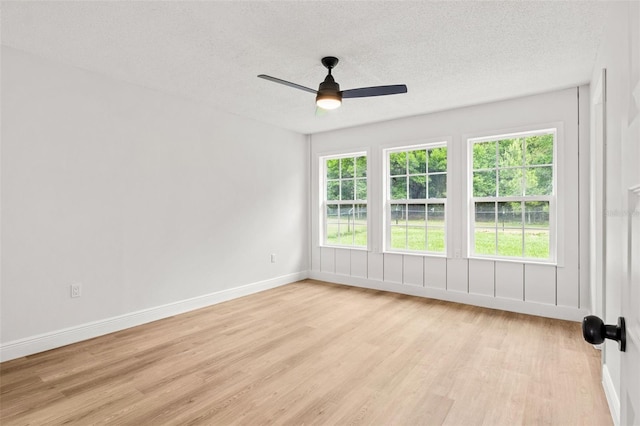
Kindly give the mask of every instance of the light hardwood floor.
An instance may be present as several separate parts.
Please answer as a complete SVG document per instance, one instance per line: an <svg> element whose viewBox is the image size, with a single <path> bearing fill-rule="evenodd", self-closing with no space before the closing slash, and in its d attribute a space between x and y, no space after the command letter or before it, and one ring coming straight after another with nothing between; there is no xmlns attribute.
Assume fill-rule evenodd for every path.
<svg viewBox="0 0 640 426"><path fill-rule="evenodd" d="M88 424L140 425L187 424L328 424L423 425L612 424L600 382L599 353L582 340L579 324L395 294L308 281L304 281L43 353L0 364L0 421L1 425Z"/></svg>

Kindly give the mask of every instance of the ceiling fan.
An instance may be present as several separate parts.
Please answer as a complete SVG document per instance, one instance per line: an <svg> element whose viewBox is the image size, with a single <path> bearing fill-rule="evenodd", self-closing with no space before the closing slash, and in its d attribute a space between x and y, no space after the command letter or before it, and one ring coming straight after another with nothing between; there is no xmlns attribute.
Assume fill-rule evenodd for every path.
<svg viewBox="0 0 640 426"><path fill-rule="evenodd" d="M328 70L328 74L323 82L321 82L317 91L313 89L277 78L262 74L257 77L301 90L316 94L316 105L320 108L328 110L338 108L341 104L343 98L358 98L407 93L407 86L403 84L395 85L378 86L352 89L341 91L339 85L334 79L332 75L332 70L338 63L338 58L330 56L322 58L321 62Z"/></svg>

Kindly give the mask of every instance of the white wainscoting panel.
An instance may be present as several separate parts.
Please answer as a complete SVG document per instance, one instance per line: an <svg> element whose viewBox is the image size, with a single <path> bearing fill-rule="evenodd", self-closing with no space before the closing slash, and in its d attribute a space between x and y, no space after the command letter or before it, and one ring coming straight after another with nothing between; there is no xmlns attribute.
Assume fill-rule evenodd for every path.
<svg viewBox="0 0 640 426"><path fill-rule="evenodd" d="M335 273L335 249L325 247L321 247L321 272Z"/></svg>
<svg viewBox="0 0 640 426"><path fill-rule="evenodd" d="M495 279L494 272L495 270L493 261L470 259L469 262L469 293L485 295L490 296L494 296L495 292Z"/></svg>
<svg viewBox="0 0 640 426"><path fill-rule="evenodd" d="M512 299L522 301L524 300L524 265L519 263L509 262L496 262L495 267L495 296L501 298Z"/></svg>
<svg viewBox="0 0 640 426"><path fill-rule="evenodd" d="M344 249L335 249L335 270L336 274L345 275L351 275L351 254L352 250Z"/></svg>
<svg viewBox="0 0 640 426"><path fill-rule="evenodd" d="M447 290L452 291L468 293L468 259L447 259Z"/></svg>
<svg viewBox="0 0 640 426"><path fill-rule="evenodd" d="M579 271L573 268L559 267L557 269L557 305L577 308L579 307Z"/></svg>
<svg viewBox="0 0 640 426"><path fill-rule="evenodd" d="M383 281L384 275L384 254L379 253L368 252L368 263L367 267L368 273L368 279L376 281Z"/></svg>
<svg viewBox="0 0 640 426"><path fill-rule="evenodd" d="M368 274L368 255L367 251L361 250L351 250L351 275L355 277L367 278Z"/></svg>
<svg viewBox="0 0 640 426"><path fill-rule="evenodd" d="M525 283L524 287L525 293L525 302L532 302L556 305L556 270L555 266L551 266L534 264L525 264Z"/></svg>
<svg viewBox="0 0 640 426"><path fill-rule="evenodd" d="M424 277L425 287L435 288L445 290L447 285L447 258L431 257L425 257L424 262Z"/></svg>
<svg viewBox="0 0 640 426"><path fill-rule="evenodd" d="M403 273L403 256L399 254L384 253L384 281L392 283L402 283L403 281L402 277Z"/></svg>
<svg viewBox="0 0 640 426"><path fill-rule="evenodd" d="M422 256L417 256L405 255L403 261L403 280L404 284L413 285L424 287L424 264Z"/></svg>

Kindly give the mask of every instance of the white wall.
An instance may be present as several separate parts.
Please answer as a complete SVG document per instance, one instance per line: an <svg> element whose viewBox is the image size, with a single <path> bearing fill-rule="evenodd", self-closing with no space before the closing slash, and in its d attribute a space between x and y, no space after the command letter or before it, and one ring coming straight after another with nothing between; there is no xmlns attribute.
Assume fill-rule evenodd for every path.
<svg viewBox="0 0 640 426"><path fill-rule="evenodd" d="M634 182L640 155L640 141L626 139L624 133L637 113L630 94L640 86L640 71L637 66L640 53L637 49L640 23L637 2L612 2L606 21L604 36L598 52L593 71L591 87L595 90L602 69L606 68L607 77L606 116L606 168L605 183L606 187L605 214L606 237L598 244L604 244L606 252L604 300L604 319L607 324L616 324L621 311L621 283L626 280L627 260L627 223L626 189L639 182ZM607 339L604 344L603 353L603 383L614 420L618 425L620 421L620 397L621 358L617 343ZM595 126L591 130L595 134ZM603 303L598 299L597 304Z"/></svg>
<svg viewBox="0 0 640 426"><path fill-rule="evenodd" d="M110 79L9 48L2 47L2 210L1 339L4 359L60 343L70 343L59 336L102 321L195 298L240 288L234 295L254 291L241 286L256 284L255 290L304 278L308 267L308 142L305 136L221 112L187 100ZM70 284L82 283L82 297L70 299ZM55 336L39 347L27 343L44 339ZM188 305L192 307L215 301L216 297ZM270 263L270 253L277 253L277 263ZM122 320L120 326L133 325Z"/></svg>
<svg viewBox="0 0 640 426"><path fill-rule="evenodd" d="M558 318L581 320L589 308L588 256L588 238L580 239L580 231L588 232L588 167L589 91L587 85L533 96L313 135L312 140L312 277L347 284L388 290ZM559 126L558 156L561 160L558 177L563 184L559 197L564 213L559 215L559 235L564 237L559 243L558 266L470 259L466 258L465 213L465 157L467 136L499 134L529 126L547 126L552 123ZM455 224L448 239L448 257L406 255L382 252L382 230L381 150L391 145L412 144L437 140L449 140L448 202L449 220ZM318 156L364 149L369 152L370 182L368 209L371 220L371 246L369 251L321 247L319 239L319 212ZM454 253L459 250L462 258L454 258ZM579 270L579 262L583 262L584 270ZM577 114L580 103L580 122Z"/></svg>

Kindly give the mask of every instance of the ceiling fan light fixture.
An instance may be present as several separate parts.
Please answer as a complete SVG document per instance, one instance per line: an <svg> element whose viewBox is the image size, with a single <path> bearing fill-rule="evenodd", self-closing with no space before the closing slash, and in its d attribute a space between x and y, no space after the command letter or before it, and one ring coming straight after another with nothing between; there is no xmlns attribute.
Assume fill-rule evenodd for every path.
<svg viewBox="0 0 640 426"><path fill-rule="evenodd" d="M335 82L334 78L331 74L331 68L329 68L329 73L319 87L316 99L316 105L320 108L327 110L335 109L341 106L342 100L342 95L339 84Z"/></svg>
<svg viewBox="0 0 640 426"><path fill-rule="evenodd" d="M337 108L341 106L342 101L340 96L336 94L318 94L316 100L316 105L320 108L327 110L332 110Z"/></svg>

